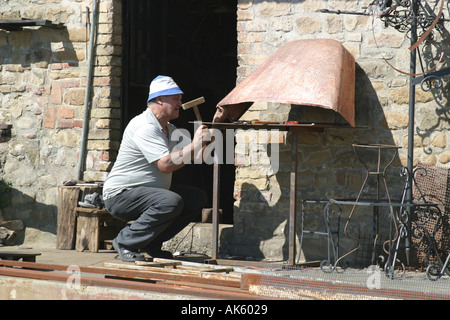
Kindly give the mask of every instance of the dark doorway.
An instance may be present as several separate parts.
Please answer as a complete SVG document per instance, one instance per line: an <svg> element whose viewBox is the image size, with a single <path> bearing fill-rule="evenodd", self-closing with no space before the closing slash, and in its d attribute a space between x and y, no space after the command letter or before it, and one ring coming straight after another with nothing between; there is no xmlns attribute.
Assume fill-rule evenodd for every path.
<svg viewBox="0 0 450 320"><path fill-rule="evenodd" d="M236 20L237 0L129 0L123 2L124 23L123 28L123 76L122 129L135 116L145 110L150 81L158 75L170 75L184 91L183 103L203 96L207 102L199 106L203 121L211 121L214 114L216 104L235 87L237 60L237 43ZM174 175L174 182L199 186L208 193L211 207L212 191L212 165L188 165ZM221 165L220 178L221 183L220 206L223 210L223 223L233 223L233 196L235 168L232 164ZM172 122L179 128L188 129L192 135L194 126L191 122L196 120L193 110L180 111L180 118Z"/></svg>

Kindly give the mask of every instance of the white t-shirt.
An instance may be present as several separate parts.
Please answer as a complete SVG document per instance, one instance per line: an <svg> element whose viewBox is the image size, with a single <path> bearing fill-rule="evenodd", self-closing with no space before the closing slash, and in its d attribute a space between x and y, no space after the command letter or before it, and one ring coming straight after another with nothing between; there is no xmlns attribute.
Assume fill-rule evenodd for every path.
<svg viewBox="0 0 450 320"><path fill-rule="evenodd" d="M161 172L154 162L170 153L178 141L171 141L171 136L176 127L168 122L167 126L169 134L165 132L151 110L147 108L143 113L133 118L125 129L117 158L113 167L104 184L103 191L103 198L108 199L120 193L125 189L136 187L142 185L167 189L170 188L172 175Z"/></svg>

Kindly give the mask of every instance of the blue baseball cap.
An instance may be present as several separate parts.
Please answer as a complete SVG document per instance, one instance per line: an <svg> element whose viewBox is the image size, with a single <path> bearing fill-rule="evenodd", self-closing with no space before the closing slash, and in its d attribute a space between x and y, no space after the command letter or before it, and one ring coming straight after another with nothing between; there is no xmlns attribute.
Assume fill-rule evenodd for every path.
<svg viewBox="0 0 450 320"><path fill-rule="evenodd" d="M161 75L159 76L158 76L151 82L149 90L149 94L147 102L159 96L167 95L182 94L183 94L183 92L174 81L171 77L167 76L163 76Z"/></svg>

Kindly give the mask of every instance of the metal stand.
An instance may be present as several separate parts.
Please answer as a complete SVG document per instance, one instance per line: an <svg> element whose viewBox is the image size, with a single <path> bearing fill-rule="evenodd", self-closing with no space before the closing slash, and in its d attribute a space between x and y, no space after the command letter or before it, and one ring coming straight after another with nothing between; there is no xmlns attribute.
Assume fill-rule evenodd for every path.
<svg viewBox="0 0 450 320"><path fill-rule="evenodd" d="M339 257L340 237L340 219L343 211L342 206L339 201L331 200L302 200L302 209L301 214L302 220L300 234L300 254L303 246L303 235L307 233L309 234L327 236L327 259L321 261L320 266L321 270L325 272L331 272L336 270L335 263ZM305 215L308 204L319 205L324 205L323 214L327 232L306 230L304 228ZM332 230L331 218L336 215L337 221L336 231ZM337 206L337 213L332 208Z"/></svg>
<svg viewBox="0 0 450 320"><path fill-rule="evenodd" d="M344 233L347 237L355 240L359 243L355 248L337 260L335 264L339 263L340 260L354 252L360 247L360 242L359 238L348 235L348 226L350 222L370 176L375 176L377 183L377 196L376 201L373 205L374 212L373 213L373 220L372 227L373 225L372 236L373 245L372 260L372 265L376 265L376 242L378 237L379 221L379 204L381 200L380 189L380 185L382 180L385 189L388 205L391 204L391 199L386 180L386 171L393 162L398 153L399 147L388 145L366 145L352 144L356 156L366 169L366 174L365 178L355 202L350 213L344 229ZM377 151L377 164L375 170L370 170L368 163L359 156L357 149L373 150ZM382 164L382 152L387 150L390 151L394 150L393 155L389 162L385 165ZM391 206L390 208L391 218L393 215L393 211Z"/></svg>

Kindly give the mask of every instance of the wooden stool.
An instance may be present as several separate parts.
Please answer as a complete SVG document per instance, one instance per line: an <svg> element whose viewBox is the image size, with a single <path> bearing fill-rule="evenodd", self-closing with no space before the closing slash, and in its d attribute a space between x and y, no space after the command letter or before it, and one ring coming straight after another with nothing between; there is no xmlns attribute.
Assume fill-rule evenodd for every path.
<svg viewBox="0 0 450 320"><path fill-rule="evenodd" d="M100 228L103 222L107 220L113 220L114 218L110 215L106 209L88 208L80 207L76 207L77 219L77 226L76 239L75 250L81 252L88 248L90 252L98 252L99 248L100 240Z"/></svg>

